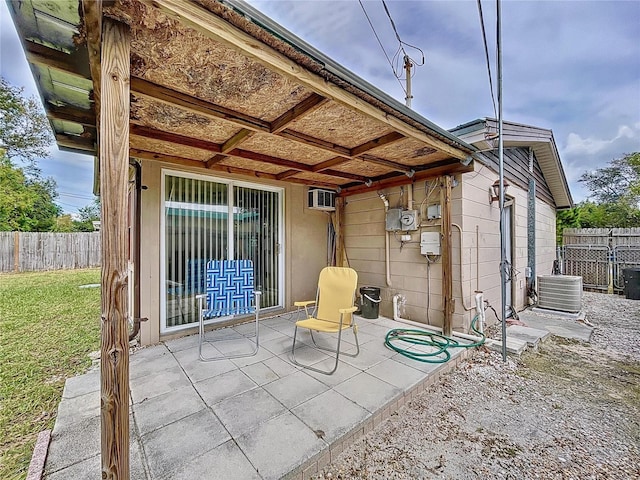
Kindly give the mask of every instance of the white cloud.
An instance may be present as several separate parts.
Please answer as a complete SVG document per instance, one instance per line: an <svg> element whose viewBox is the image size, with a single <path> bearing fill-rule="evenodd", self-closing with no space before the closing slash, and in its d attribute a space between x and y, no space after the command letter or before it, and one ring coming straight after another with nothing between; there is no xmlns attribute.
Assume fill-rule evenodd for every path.
<svg viewBox="0 0 640 480"><path fill-rule="evenodd" d="M609 149L620 140L636 140L640 149L640 122L630 126L626 125L622 125L618 127L617 134L613 137L609 139L592 137L583 137L576 133L572 132L567 136L566 146L563 152L568 155L595 155L601 152Z"/></svg>

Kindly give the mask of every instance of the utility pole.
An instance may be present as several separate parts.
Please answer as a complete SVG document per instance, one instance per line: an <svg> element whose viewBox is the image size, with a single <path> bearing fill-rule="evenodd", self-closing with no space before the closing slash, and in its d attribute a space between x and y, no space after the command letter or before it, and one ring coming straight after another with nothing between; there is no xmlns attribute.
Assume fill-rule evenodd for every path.
<svg viewBox="0 0 640 480"><path fill-rule="evenodd" d="M409 56L405 54L404 57L404 64L406 79L406 95L405 100L407 108L411 108L411 101L413 97L411 90L411 69L413 65Z"/></svg>

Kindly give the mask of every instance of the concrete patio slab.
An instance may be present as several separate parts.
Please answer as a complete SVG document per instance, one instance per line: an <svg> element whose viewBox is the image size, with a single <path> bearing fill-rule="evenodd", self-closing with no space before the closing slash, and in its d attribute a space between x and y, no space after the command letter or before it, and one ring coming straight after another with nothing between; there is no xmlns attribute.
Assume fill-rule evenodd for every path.
<svg viewBox="0 0 640 480"><path fill-rule="evenodd" d="M549 331L544 329L538 329L520 325L512 325L507 328L507 336L509 337L518 339L526 342L531 347L535 347L542 341L543 341L551 335Z"/></svg>
<svg viewBox="0 0 640 480"><path fill-rule="evenodd" d="M578 315L570 316L560 313L554 314L549 311L542 312L538 311L527 310L518 314L520 318L527 326L538 329L546 330L557 336L587 342L590 340L594 327L584 323L584 315Z"/></svg>
<svg viewBox="0 0 640 480"><path fill-rule="evenodd" d="M394 410L407 403L442 373L454 367L468 353L461 349L452 350L452 359L446 364L428 364L407 358L385 347L383 341L387 331L404 325L382 317L375 320L358 320L361 339L366 338L358 358L341 356L338 369L333 375L323 375L290 363L295 316L287 315L261 321L261 346L257 355L244 359L202 362L198 359L197 336L185 337L135 351L130 358L131 373L130 462L132 479L148 480L209 478L246 479L306 478L330 461L331 456L387 418ZM52 437L45 469L46 478L57 480L69 478L98 478L100 474L99 373L93 371L67 381ZM331 368L336 360L324 352L313 349L306 343L311 338L304 338L295 354L298 359L322 368ZM239 331L226 328L224 333L211 333L210 338L235 339ZM343 346L350 351L356 350L347 332ZM220 351L206 343L203 347L208 354Z"/></svg>

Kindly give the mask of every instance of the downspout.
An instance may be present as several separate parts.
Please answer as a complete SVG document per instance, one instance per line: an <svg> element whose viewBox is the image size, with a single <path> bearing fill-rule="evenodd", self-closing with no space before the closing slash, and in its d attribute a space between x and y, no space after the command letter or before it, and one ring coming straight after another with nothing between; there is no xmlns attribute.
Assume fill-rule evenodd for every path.
<svg viewBox="0 0 640 480"><path fill-rule="evenodd" d="M400 294L393 295L393 315L394 321L405 323L411 326L427 330L433 331L442 335L443 329L440 327L427 325L400 317L398 309L398 301L401 296ZM452 336L475 342L483 341L481 337L476 336L455 331L452 331ZM476 297L480 296L482 299L482 295L480 292ZM483 304L484 300L481 300L481 304ZM482 332L484 330L478 329Z"/></svg>
<svg viewBox="0 0 640 480"><path fill-rule="evenodd" d="M141 164L138 162L130 162L135 171L135 192L134 239L133 261L134 265L134 282L133 323L133 330L129 335L129 341L133 341L140 331L140 322L148 320L145 318L139 318L140 314L140 276L141 236L140 230L141 222L141 194L142 190L147 188L142 186L141 169Z"/></svg>
<svg viewBox="0 0 640 480"><path fill-rule="evenodd" d="M387 286L391 286L392 284L390 272L390 232L386 230L385 235L385 264L386 282ZM389 208L389 201L383 193L379 193L379 197L383 202L386 214Z"/></svg>

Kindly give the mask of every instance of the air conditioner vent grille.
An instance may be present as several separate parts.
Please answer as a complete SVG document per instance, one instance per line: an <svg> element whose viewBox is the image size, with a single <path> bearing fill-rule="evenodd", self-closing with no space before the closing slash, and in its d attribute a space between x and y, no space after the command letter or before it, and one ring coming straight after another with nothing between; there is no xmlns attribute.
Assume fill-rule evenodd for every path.
<svg viewBox="0 0 640 480"><path fill-rule="evenodd" d="M538 307L552 310L575 313L581 311L582 283L582 276L551 275L537 276L538 288Z"/></svg>

